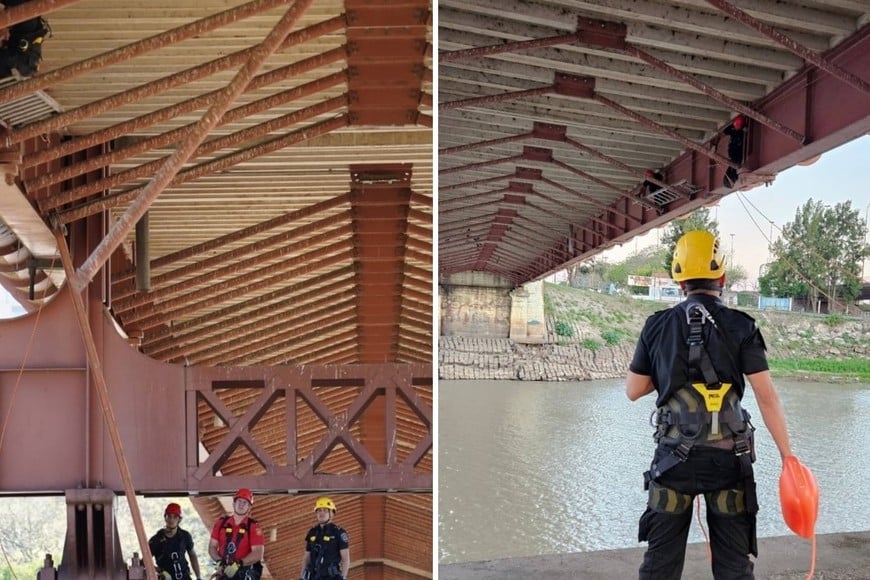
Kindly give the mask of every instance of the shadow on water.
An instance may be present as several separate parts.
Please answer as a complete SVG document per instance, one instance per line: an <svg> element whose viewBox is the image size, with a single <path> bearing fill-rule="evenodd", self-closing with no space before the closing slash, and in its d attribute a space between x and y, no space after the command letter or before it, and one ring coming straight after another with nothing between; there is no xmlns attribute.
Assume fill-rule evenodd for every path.
<svg viewBox="0 0 870 580"><path fill-rule="evenodd" d="M439 559L442 564L513 557L631 547L636 547L637 520L646 502L641 473L648 468L653 446L649 416L654 404L651 396L633 404L625 398L622 380L578 382L446 381L439 382ZM863 435L870 420L870 385L837 385L780 381L776 381L786 411L794 452L815 472L822 494L817 533L870 530L870 497L854 492L864 488L863 468L870 462L870 450ZM780 465L775 447L764 426L750 388L744 401L757 429L756 477L759 489L759 535L763 537L791 534L781 518L777 488ZM689 536L692 542L704 541L696 521Z"/></svg>

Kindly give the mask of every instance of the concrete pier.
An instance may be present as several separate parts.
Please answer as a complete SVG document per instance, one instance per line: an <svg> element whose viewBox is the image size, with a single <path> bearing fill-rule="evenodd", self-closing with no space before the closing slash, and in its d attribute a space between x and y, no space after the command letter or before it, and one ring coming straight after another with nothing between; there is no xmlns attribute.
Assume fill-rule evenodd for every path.
<svg viewBox="0 0 870 580"><path fill-rule="evenodd" d="M644 547L627 549L506 559L445 565L439 566L438 580L506 580L510 579L543 580L629 580L637 577L637 571L643 557ZM856 532L818 535L814 580L870 580L870 532ZM755 564L755 580L803 580L807 578L811 563L811 541L794 536L759 539L759 557ZM682 580L713 580L704 544L689 544L685 564Z"/></svg>

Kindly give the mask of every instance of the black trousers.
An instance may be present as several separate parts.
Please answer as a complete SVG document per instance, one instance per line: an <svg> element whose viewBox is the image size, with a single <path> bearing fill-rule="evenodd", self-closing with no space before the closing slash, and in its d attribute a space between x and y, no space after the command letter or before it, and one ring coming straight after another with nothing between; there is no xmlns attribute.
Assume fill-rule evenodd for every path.
<svg viewBox="0 0 870 580"><path fill-rule="evenodd" d="M753 565L749 555L757 555L754 486L751 482L752 474L741 468L740 459L731 451L712 448L693 448L687 460L670 469L651 484L649 504L639 522L639 541L648 541L648 547L639 571L639 580L680 580L684 564L686 545L692 517L693 499L700 493L705 497L712 555L712 570L715 580L754 580ZM658 448L656 457L669 451Z"/></svg>

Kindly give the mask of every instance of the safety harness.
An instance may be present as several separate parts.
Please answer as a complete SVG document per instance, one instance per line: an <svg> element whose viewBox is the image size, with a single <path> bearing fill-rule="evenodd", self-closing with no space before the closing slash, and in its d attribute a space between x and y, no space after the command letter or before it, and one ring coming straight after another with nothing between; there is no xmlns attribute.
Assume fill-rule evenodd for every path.
<svg viewBox="0 0 870 580"><path fill-rule="evenodd" d="M237 533L234 533L234 527L230 522L233 516L230 515L223 518L221 525L225 533L224 553L221 562L224 565L230 565L235 559L235 555L242 541L247 537L250 524L257 523L254 519L249 517L238 526ZM262 572L262 564L257 562L250 566L242 566L239 570L245 572L239 578L254 580L259 579Z"/></svg>
<svg viewBox="0 0 870 580"><path fill-rule="evenodd" d="M325 578L342 577L341 570L339 565L340 561L326 561L327 553L327 549L342 532L341 528L329 521L325 526L318 526L313 536L309 536L309 543L312 545L308 570L308 578L313 580ZM332 556L340 555L337 553Z"/></svg>
<svg viewBox="0 0 870 580"><path fill-rule="evenodd" d="M704 324L710 322L723 339L729 357L733 358L730 341L705 306L698 302L688 301L678 306L684 309L689 330L687 340L690 377L702 377L704 382L693 382L674 393L671 399L680 403L675 409L673 405L658 407L649 420L657 430L654 438L657 444L669 451L653 461L649 471L644 473L644 489L649 489L650 483L680 463L686 461L692 449L699 441L708 442L722 441L727 435L734 440L734 452L740 459L741 471L746 486L747 510L754 514L757 510L751 465L754 461L753 436L754 428L751 423L749 413L740 405L739 396L731 390L732 383L725 383L720 380L705 345ZM730 435L722 432L722 425L727 426Z"/></svg>

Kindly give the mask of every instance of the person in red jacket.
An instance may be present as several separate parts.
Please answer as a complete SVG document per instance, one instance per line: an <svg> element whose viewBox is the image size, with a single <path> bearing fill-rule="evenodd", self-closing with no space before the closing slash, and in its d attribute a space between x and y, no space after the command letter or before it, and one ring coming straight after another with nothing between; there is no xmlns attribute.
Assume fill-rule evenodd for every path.
<svg viewBox="0 0 870 580"><path fill-rule="evenodd" d="M218 565L218 579L257 580L261 577L265 542L263 534L257 522L249 516L253 503L253 494L250 489L242 488L234 495L233 514L219 519L213 527L209 544L209 555Z"/></svg>

